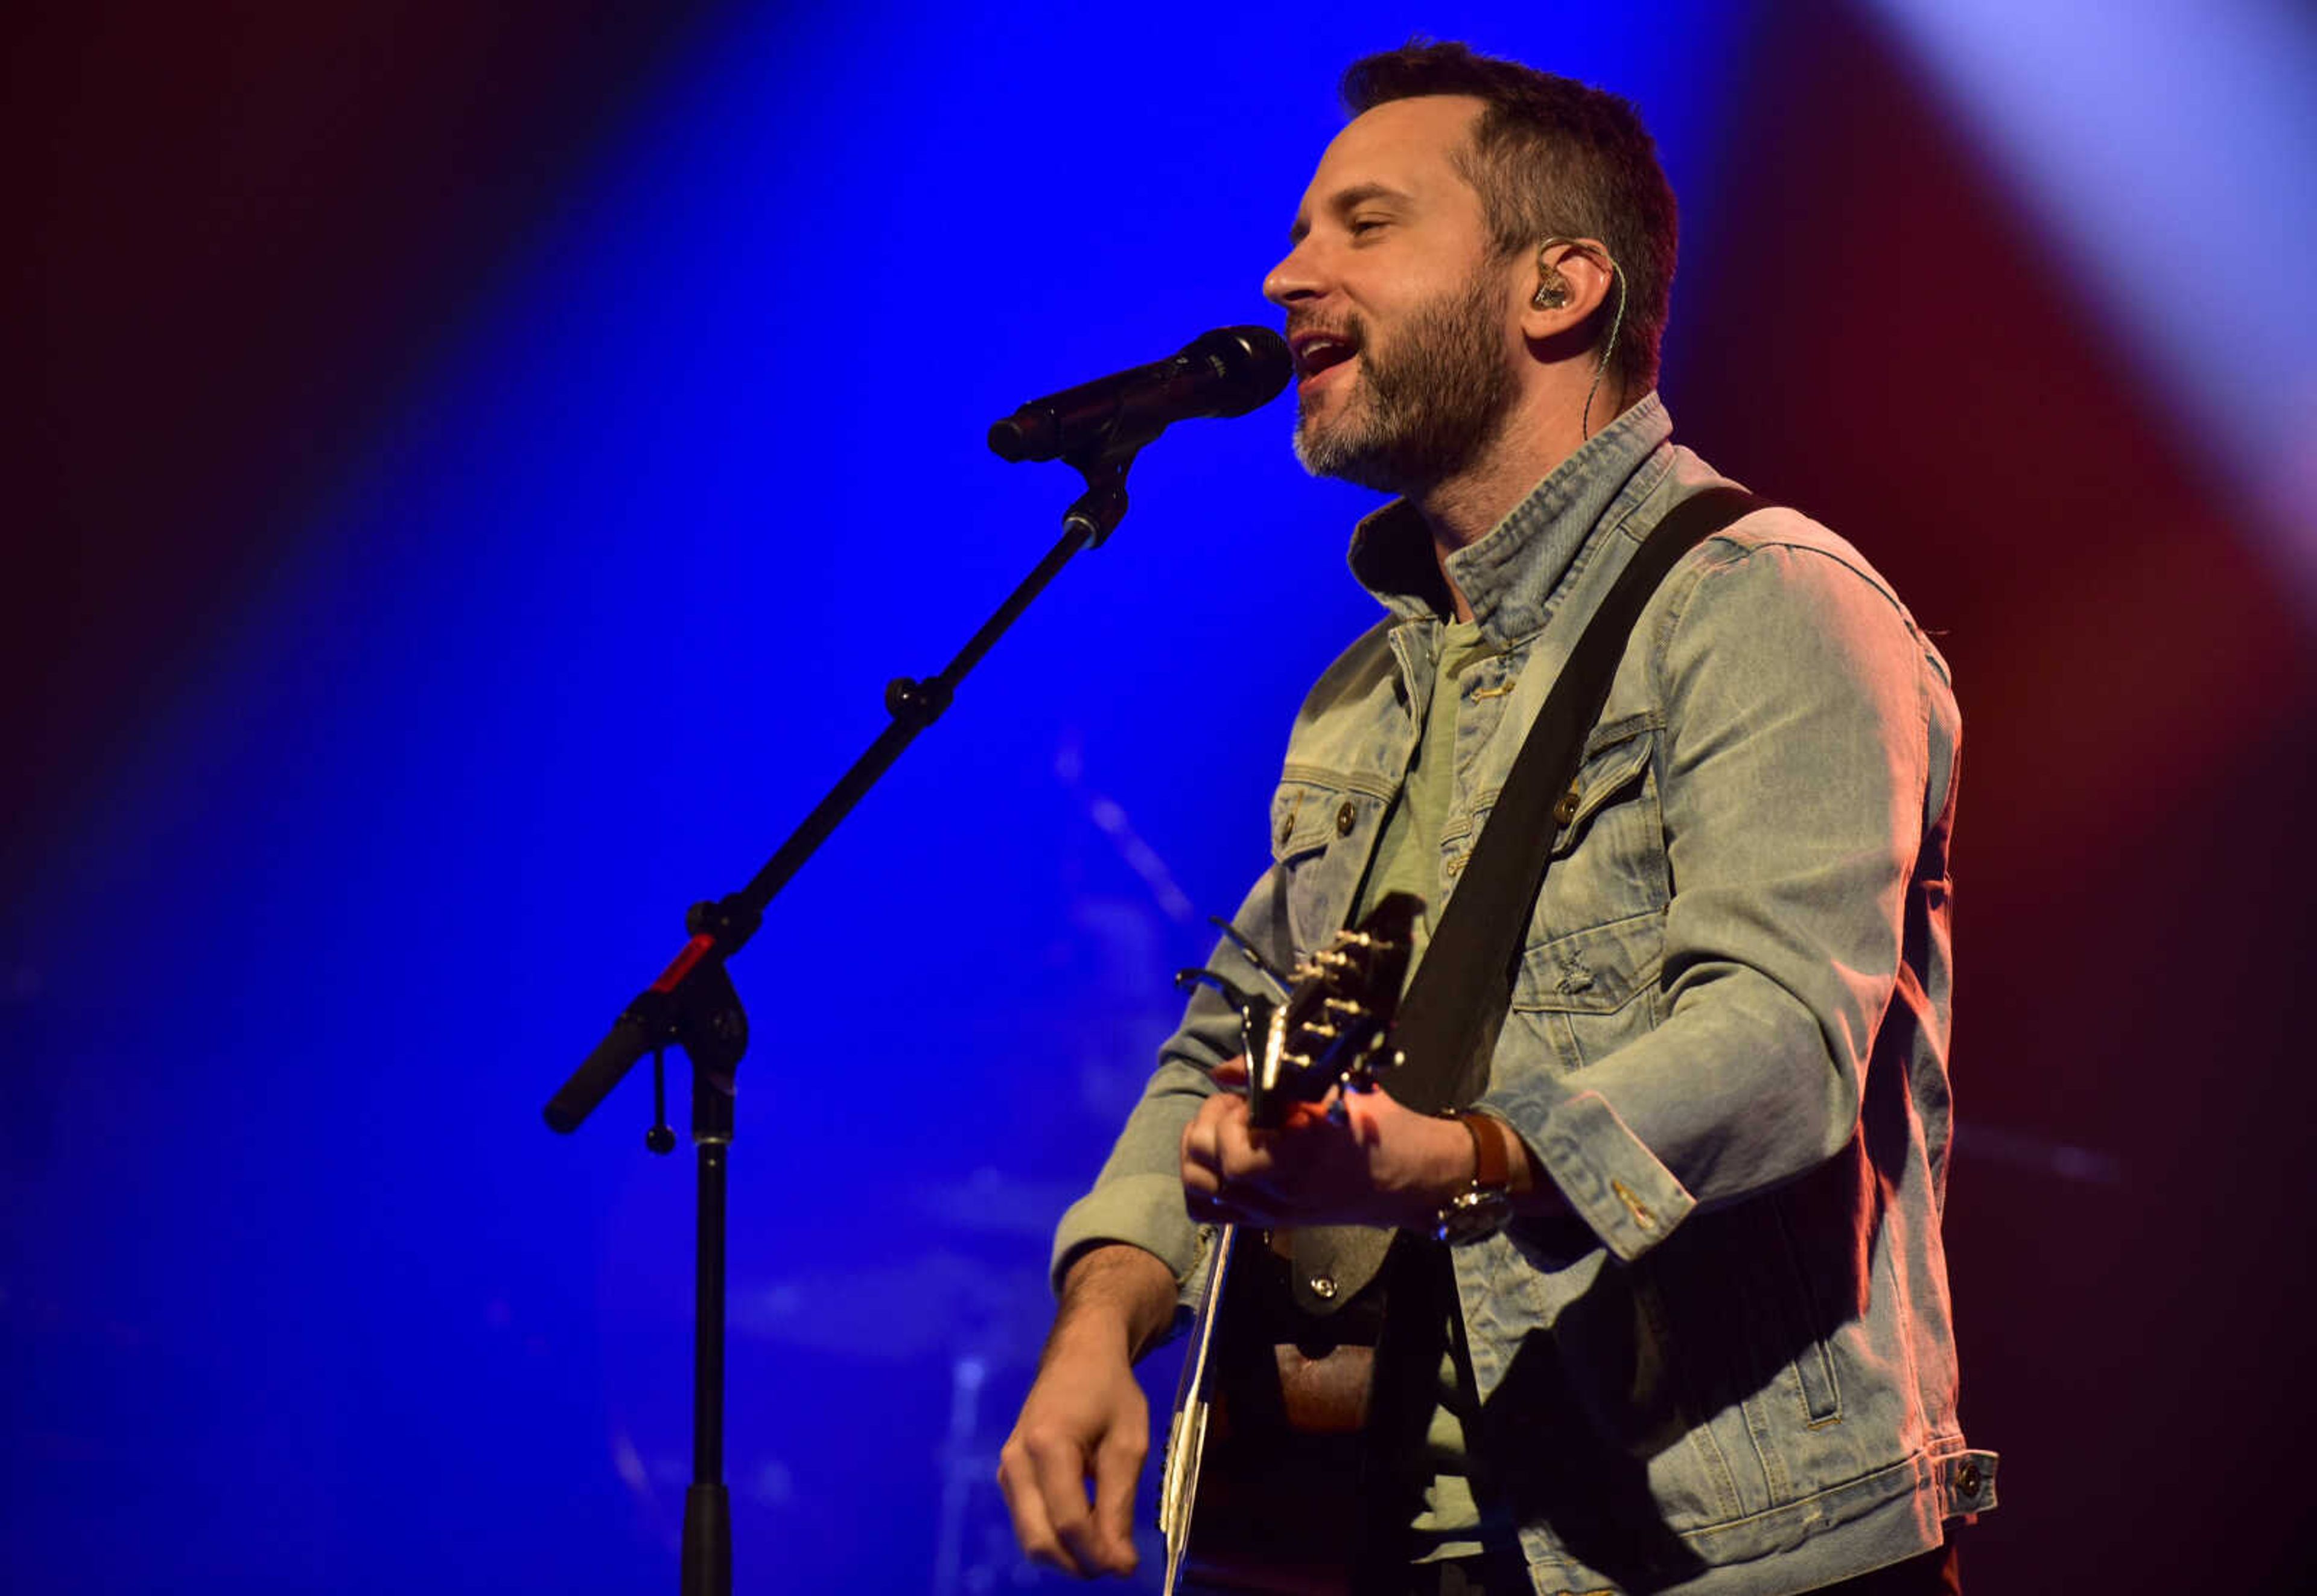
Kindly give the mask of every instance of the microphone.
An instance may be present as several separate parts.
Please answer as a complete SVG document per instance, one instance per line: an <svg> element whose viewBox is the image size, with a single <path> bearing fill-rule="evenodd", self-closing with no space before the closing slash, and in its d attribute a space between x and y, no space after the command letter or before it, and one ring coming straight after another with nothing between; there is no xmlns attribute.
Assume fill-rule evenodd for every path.
<svg viewBox="0 0 2317 1596"><path fill-rule="evenodd" d="M1283 391L1293 372L1293 357L1283 337L1266 327L1248 326L1216 329L1202 335L1168 359L1123 371L1030 401L989 427L988 444L1000 458L1012 462L1119 453L1142 446L1176 421L1193 417L1240 416L1267 402Z"/></svg>

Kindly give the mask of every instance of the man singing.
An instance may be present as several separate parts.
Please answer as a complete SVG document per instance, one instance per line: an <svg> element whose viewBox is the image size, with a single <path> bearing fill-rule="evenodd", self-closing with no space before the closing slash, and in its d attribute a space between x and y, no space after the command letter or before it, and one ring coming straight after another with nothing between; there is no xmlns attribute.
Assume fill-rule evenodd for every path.
<svg viewBox="0 0 2317 1596"><path fill-rule="evenodd" d="M1423 1114L1377 1090L1275 1130L1251 1128L1238 1080L1236 1016L1211 994L1194 999L1092 1191L1065 1215L1054 1247L1060 1311L999 1472L1021 1542L1032 1558L1085 1575L1132 1570L1131 1505L1151 1424L1131 1367L1195 1302L1219 1224L1262 1234L1349 1224L1394 1233L1383 1340L1430 1349L1400 1457L1407 1480L1342 1510L1364 1550L1355 1584L1387 1592L1946 1592L1957 1586L1945 1526L1994 1506L1994 1458L1964 1441L1940 1224L1951 1125L1949 870L1959 721L1944 662L1884 581L1846 541L1790 509L1757 507L1683 555L1640 612L1565 797L1486 1075L1454 1114ZM1251 946L1284 965L1397 890L1420 896L1419 964L1555 676L1637 546L1677 505L1723 480L1677 444L1654 388L1675 258L1676 208L1645 129L1622 99L1446 43L1409 47L1355 63L1343 83L1351 121L1323 154L1264 293L1283 309L1298 376L1297 452L1309 469L1398 496L1357 527L1351 565L1388 613L1324 674L1296 717L1268 829L1275 858L1234 920ZM1226 943L1216 971L1256 985L1246 957ZM1318 1277L1295 1285L1308 1301L1340 1289Z"/></svg>

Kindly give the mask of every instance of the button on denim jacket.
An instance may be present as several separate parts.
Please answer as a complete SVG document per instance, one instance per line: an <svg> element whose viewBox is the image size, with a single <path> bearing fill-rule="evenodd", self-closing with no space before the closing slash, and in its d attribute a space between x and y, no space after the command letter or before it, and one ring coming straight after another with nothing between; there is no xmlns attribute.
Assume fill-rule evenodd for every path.
<svg viewBox="0 0 2317 1596"><path fill-rule="evenodd" d="M1994 1506L1994 1457L1963 1440L1940 1222L1951 1128L1949 867L1959 722L1945 662L1886 584L1847 542L1792 510L1751 514L1678 562L1639 619L1562 814L1481 1106L1514 1126L1574 1215L1520 1222L1453 1257L1481 1414L1475 1476L1516 1523L1538 1591L1802 1591L1938 1545L1943 1521ZM1670 439L1670 420L1652 395L1581 447L1494 529L1448 562L1496 656L1461 677L1450 814L1437 843L1445 902L1557 671L1634 548L1676 502L1722 480ZM1322 945L1346 918L1411 755L1433 685L1444 590L1423 525L1398 504L1362 522L1352 567L1390 612L1323 674L1297 716L1268 823L1272 861L1235 918L1239 930L1282 962ZM1194 999L1093 1189L1059 1226L1055 1272L1088 1243L1125 1240L1166 1260L1193 1300L1210 1236L1186 1217L1176 1172L1178 1134L1211 1088L1202 1070L1239 1051L1233 1016L1206 994ZM1252 982L1227 944L1214 968Z"/></svg>

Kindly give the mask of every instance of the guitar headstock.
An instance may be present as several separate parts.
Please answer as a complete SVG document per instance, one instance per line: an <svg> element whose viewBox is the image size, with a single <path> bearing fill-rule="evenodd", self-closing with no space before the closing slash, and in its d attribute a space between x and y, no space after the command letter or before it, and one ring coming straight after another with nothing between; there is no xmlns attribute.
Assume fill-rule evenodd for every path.
<svg viewBox="0 0 2317 1596"><path fill-rule="evenodd" d="M1262 1053L1250 1058L1248 1094L1251 1124L1275 1128L1294 1103L1320 1101L1339 1085L1349 1090L1370 1090L1385 1059L1382 1048L1396 1014L1411 955L1414 924L1424 902L1411 893L1393 892L1386 895L1356 927L1337 932L1328 946L1306 957L1291 973L1294 987L1272 1012Z"/></svg>

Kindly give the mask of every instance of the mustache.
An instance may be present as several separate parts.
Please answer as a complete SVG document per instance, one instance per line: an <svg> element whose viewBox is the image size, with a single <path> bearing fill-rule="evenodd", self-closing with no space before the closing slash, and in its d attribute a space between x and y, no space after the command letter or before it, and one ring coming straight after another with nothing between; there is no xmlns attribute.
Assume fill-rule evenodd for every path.
<svg viewBox="0 0 2317 1596"><path fill-rule="evenodd" d="M1284 335L1290 341L1308 334L1318 334L1348 342L1359 346L1364 346L1364 323L1356 313L1348 313L1340 324L1329 323L1316 316L1298 317L1291 313L1285 323Z"/></svg>

